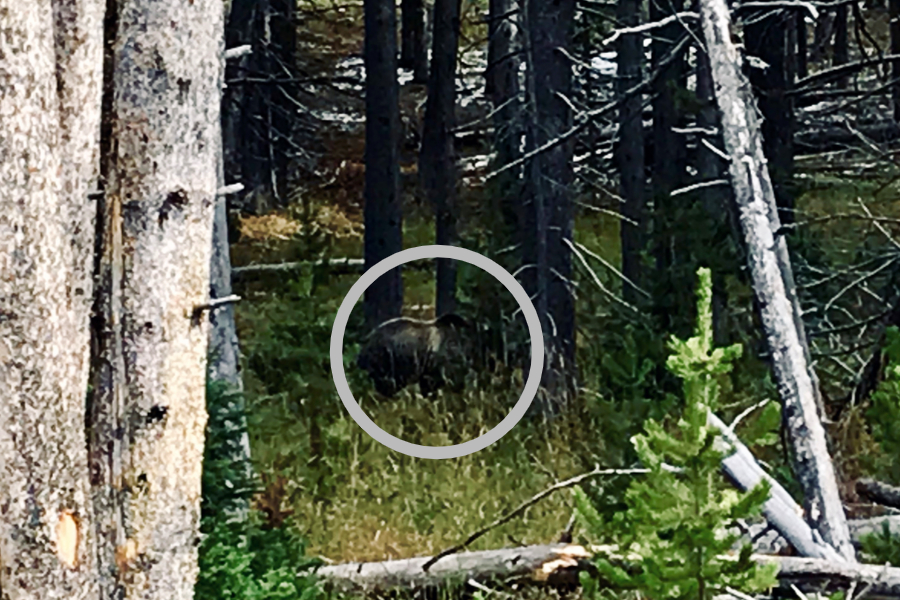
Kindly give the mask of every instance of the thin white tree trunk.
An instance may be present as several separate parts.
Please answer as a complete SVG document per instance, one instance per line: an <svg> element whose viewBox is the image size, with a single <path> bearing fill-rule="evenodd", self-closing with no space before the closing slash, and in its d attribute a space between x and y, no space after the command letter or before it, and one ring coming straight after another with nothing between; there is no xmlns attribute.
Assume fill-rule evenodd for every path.
<svg viewBox="0 0 900 600"><path fill-rule="evenodd" d="M115 568L126 598L177 600L192 598L197 571L202 463L206 419L205 394L208 329L206 315L196 315L195 308L208 303L213 219L217 185L217 163L221 132L219 117L223 66L223 3L219 0L121 0L118 9L118 29L115 45L114 116L108 197L111 218L121 215L122 255L122 339L124 378L122 421L122 526L124 538L117 552Z"/></svg>
<svg viewBox="0 0 900 600"><path fill-rule="evenodd" d="M703 30L710 60L726 150L731 158L729 167L742 227L748 250L748 261L772 358L773 369L783 406L783 414L791 442L794 471L804 492L806 517L815 530L848 561L854 561L855 557L832 463L826 445L825 433L817 411L815 386L809 372L798 324L786 283L793 280L785 250L779 246L785 241L776 236L779 223L774 201L774 194L763 152L756 106L751 94L749 84L741 72L741 60L730 36L730 15L724 0L701 0L700 5Z"/></svg>
<svg viewBox="0 0 900 600"><path fill-rule="evenodd" d="M84 432L84 420L87 299L71 288L74 282L87 280L91 272L72 251L83 239L69 230L75 220L71 210L96 170L95 130L100 103L93 90L97 7L74 2L53 6L50 0L3 0L0 5L4 33L0 42L3 78L0 88L0 234L0 507L0 590L4 599L93 598L97 596ZM73 113L80 101L98 103L79 116ZM73 51L57 64L56 44ZM54 39L54 16L59 27Z"/></svg>

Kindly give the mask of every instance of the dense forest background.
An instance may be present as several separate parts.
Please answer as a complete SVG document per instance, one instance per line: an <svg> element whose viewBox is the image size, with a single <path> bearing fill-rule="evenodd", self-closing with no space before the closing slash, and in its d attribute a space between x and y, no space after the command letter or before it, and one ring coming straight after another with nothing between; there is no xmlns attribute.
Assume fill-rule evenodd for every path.
<svg viewBox="0 0 900 600"><path fill-rule="evenodd" d="M680 1L526 0L337 1L232 0L226 47L251 46L252 51L229 63L223 105L224 173L245 188L227 199L236 318L252 464L265 489L252 500L270 527L290 529L308 542L307 553L339 562L433 555L555 482L597 467L630 467L638 461L631 440L649 417L665 421L684 408L680 381L665 369L670 335L686 340L694 329L698 267L711 268L714 342L745 349L721 385L721 416L727 420L779 397L732 190L697 7ZM896 141L900 132L900 2L732 2L734 30L762 120L764 146L790 259L832 457L849 519L876 513L856 495L855 480L870 475L900 485L896 455L900 407L871 395L885 375L884 341L890 326L900 326ZM433 243L460 245L487 255L515 274L533 299L542 321L548 358L536 410L498 443L474 455L443 461L418 460L392 452L370 438L349 418L334 389L327 351L337 306L364 268L403 248ZM348 375L358 402L381 428L409 442L441 446L473 439L499 423L519 397L529 341L513 300L492 277L469 265L428 261L383 276L354 312L344 346ZM378 396L352 362L372 324L400 315L428 319L454 311L478 323L496 360L488 375L462 393L423 398L412 387L389 401ZM477 540L471 549L550 542L571 527L572 497L556 494ZM743 417L736 433L754 440L752 450L781 484L801 498L783 435L767 409ZM583 485L593 501L614 511L625 486L619 477Z"/></svg>

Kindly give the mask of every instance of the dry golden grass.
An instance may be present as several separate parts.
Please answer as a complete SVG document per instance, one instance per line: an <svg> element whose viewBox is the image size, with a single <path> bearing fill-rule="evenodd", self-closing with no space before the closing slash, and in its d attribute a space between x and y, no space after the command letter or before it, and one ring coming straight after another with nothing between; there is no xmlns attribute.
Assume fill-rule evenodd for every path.
<svg viewBox="0 0 900 600"><path fill-rule="evenodd" d="M258 216L240 216L240 232L243 239L252 242L265 242L277 240L288 240L302 233L315 234L323 233L333 238L362 238L362 224L351 218L344 212L335 206L322 206L315 209L315 215L308 223L304 223L297 219L282 213L274 213Z"/></svg>

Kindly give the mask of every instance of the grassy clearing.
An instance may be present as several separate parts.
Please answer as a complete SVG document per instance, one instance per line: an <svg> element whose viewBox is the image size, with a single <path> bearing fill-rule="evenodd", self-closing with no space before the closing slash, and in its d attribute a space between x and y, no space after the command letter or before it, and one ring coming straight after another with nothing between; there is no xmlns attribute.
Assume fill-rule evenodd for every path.
<svg viewBox="0 0 900 600"><path fill-rule="evenodd" d="M628 438L649 414L671 411L678 401L652 398L654 357L659 357L662 340L644 340L628 333L628 327L610 316L610 306L587 277L579 276L579 353L587 388L582 395L583 411L549 431L539 423L521 423L498 443L479 453L453 460L429 461L398 455L369 438L346 414L333 389L327 355L330 326L338 306L356 277L351 275L324 277L300 273L274 281L247 284L252 293L238 308L239 331L246 354L265 358L266 368L255 365L245 371L249 397L254 458L259 470L280 483L271 497L290 515L287 520L309 540L309 552L336 561L400 558L433 553L451 545L553 483L598 465L621 465L626 458ZM430 403L408 390L393 401L380 401L349 363L356 351L353 329L359 332L361 310L357 306L345 344L348 378L360 404L381 428L409 442L442 446L475 438L499 423L517 398L522 380L503 381L460 398L447 394ZM570 496L565 493L549 498L520 518L482 537L474 549L553 541L562 531L571 513ZM724 412L733 413L775 393L766 368L749 354L737 366L733 382L723 381ZM805 192L799 202L806 218L848 211L848 201L869 191L872 209L886 215L894 205L888 200L872 199L870 187L824 184ZM613 265L619 264L618 227L614 217L592 214L578 217L576 239ZM259 240L248 236L233 249L236 262L296 259L309 250L309 244L262 235ZM852 241L872 236L871 224L845 219L818 223L809 229L819 239ZM405 271L406 305L433 303L433 276L429 271ZM750 291L731 282L728 311L737 329L747 331L752 327ZM329 255L361 256L361 239L355 235L336 236L324 225ZM414 216L406 220L406 246L432 243L434 230L425 218ZM864 423L858 418L837 433L846 456L865 443ZM595 260L591 265L607 287L619 292L617 277ZM777 446L757 449L761 457L778 464L780 451ZM276 231L291 230L282 220L271 220ZM843 255L836 252L831 259L838 263Z"/></svg>
<svg viewBox="0 0 900 600"><path fill-rule="evenodd" d="M454 460L427 461L396 454L371 439L348 417L333 388L328 354L332 321L355 276L308 271L241 283L243 302L237 306L239 334L247 361L244 371L251 417L251 437L254 460L270 485L263 500L276 506L309 541L309 552L334 561L379 560L430 554L448 547L555 482L597 466L621 466L630 460L628 439L648 416L677 415L680 388L669 389L657 374L665 354L663 336L644 333L630 318L622 317L576 261L579 364L584 381L580 411L550 428L524 421L490 449ZM361 257L362 141L358 133L323 135L332 182L310 190L293 211L245 221L242 241L232 248L234 264L302 260L318 256ZM508 411L522 387L521 376L458 397L443 395L432 403L410 392L390 401L379 401L363 378L350 366L361 332L361 311L358 306L348 328L345 350L348 378L361 406L381 428L412 443L443 446L471 439L494 427ZM766 366L754 357L760 341L749 287L731 277L725 316L734 342L744 343L749 350L736 366L733 378L722 382L723 419L764 399L777 397ZM878 192L875 181L818 178L797 201L804 219L850 211L854 198L863 197L876 214L896 214L896 189ZM480 539L473 550L557 540L571 513L570 495L562 492ZM813 248L830 265L850 264L862 247L885 245L884 235L864 221L841 219L814 223L797 236L805 251ZM620 264L619 223L615 217L593 212L576 217L575 240L617 268ZM435 234L426 208L416 204L406 177L404 245L410 247L433 243ZM432 272L404 270L405 306L434 304ZM859 417L838 435L838 454L852 455L865 441L863 420ZM598 259L586 259L606 289L621 294L621 280ZM350 9L341 25L356 36L335 53L359 52L358 10ZM462 213L476 215L483 206L483 190L464 189ZM782 454L777 444L754 450L779 470ZM309 28L312 43L326 43L328 28ZM472 227L467 232L481 244L489 234ZM626 481L603 482L611 489L624 489ZM785 483L791 483L782 468L774 474ZM742 426L753 427L752 415Z"/></svg>

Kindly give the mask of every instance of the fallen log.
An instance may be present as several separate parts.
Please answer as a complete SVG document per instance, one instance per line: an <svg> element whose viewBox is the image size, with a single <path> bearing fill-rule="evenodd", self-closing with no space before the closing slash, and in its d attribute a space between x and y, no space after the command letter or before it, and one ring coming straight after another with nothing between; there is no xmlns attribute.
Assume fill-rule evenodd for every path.
<svg viewBox="0 0 900 600"><path fill-rule="evenodd" d="M380 594L395 589L417 590L463 584L471 580L482 584L496 581L542 583L551 585L576 584L578 580L577 572L587 567L581 563L591 556L583 546L566 544L532 546L455 554L442 558L426 571L422 568L432 557L427 557L367 563L350 563L321 567L317 574L334 590L347 593Z"/></svg>
<svg viewBox="0 0 900 600"><path fill-rule="evenodd" d="M589 548L573 544L556 544L461 553L442 558L426 572L422 568L431 558L425 557L369 563L351 563L321 567L317 573L329 589L346 593L377 595L394 590L417 591L470 584L513 583L559 587L578 585L580 572L591 569L592 550L608 554L615 549L608 547ZM796 585L801 590L816 591L844 589L854 586L858 594L867 589L867 596L900 598L900 568L896 567L833 561L809 558L753 555L758 563L779 565L777 575L782 586Z"/></svg>
<svg viewBox="0 0 900 600"><path fill-rule="evenodd" d="M232 279L246 278L253 275L268 273L287 273L304 269L324 266L336 270L346 270L350 272L361 272L364 267L364 260L355 258L338 258L329 259L289 262L262 264L251 264L232 268Z"/></svg>
<svg viewBox="0 0 900 600"><path fill-rule="evenodd" d="M339 274L362 273L365 268L364 258L339 258L276 263L254 264L232 267L232 280L247 279L257 275L284 273L288 273L309 268L325 267ZM433 268L431 261L413 261L404 265L404 269L423 270Z"/></svg>
<svg viewBox="0 0 900 600"><path fill-rule="evenodd" d="M763 513L767 522L803 556L839 561L843 558L833 547L817 538L813 530L803 517L804 511L781 485L764 471L750 451L716 415L711 412L708 415L708 424L721 430L722 436L719 440L719 446L724 454L722 465L726 475L737 487L746 492L751 490L764 480L768 481L770 488L769 497L763 507Z"/></svg>
<svg viewBox="0 0 900 600"><path fill-rule="evenodd" d="M864 497L871 501L884 506L900 509L900 487L894 486L871 479L860 479L856 485L856 490L859 495Z"/></svg>
<svg viewBox="0 0 900 600"><path fill-rule="evenodd" d="M745 523L733 530L741 536L741 543L752 541L754 553L766 554L789 555L796 551L786 539L778 533L777 529L768 522L764 520L759 522ZM900 516L895 515L849 520L848 524L852 543L858 551L861 547L861 542L864 537L871 534L881 534L886 526L892 535L900 537Z"/></svg>
<svg viewBox="0 0 900 600"><path fill-rule="evenodd" d="M782 584L791 583L803 590L825 591L822 586L827 590L850 588L854 585L861 597L863 590L868 590L867 597L877 596L895 598L900 596L900 567L844 562L838 563L824 560L798 557L759 556L754 557L761 563L775 563L779 566L778 577Z"/></svg>

